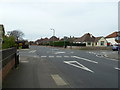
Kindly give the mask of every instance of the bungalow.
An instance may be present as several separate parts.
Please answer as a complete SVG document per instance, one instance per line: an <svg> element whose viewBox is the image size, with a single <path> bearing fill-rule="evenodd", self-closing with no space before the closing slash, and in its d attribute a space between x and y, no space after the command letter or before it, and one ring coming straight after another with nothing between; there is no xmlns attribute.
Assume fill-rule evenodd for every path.
<svg viewBox="0 0 120 90"><path fill-rule="evenodd" d="M75 42L72 43L78 43L85 44L87 46L94 46L94 42L95 38L92 34L88 33L85 34L81 37L73 41Z"/></svg>
<svg viewBox="0 0 120 90"><path fill-rule="evenodd" d="M107 40L103 37L95 37L94 46L107 46Z"/></svg>
<svg viewBox="0 0 120 90"><path fill-rule="evenodd" d="M72 43L76 43L85 44L85 46L107 46L107 42L104 37L95 37L91 34L89 33L84 34L82 37L81 37L73 41L75 42Z"/></svg>
<svg viewBox="0 0 120 90"><path fill-rule="evenodd" d="M110 34L105 37L109 44L112 45L119 43L120 43L120 34L119 36L120 32L120 31L118 32L114 32L111 34Z"/></svg>

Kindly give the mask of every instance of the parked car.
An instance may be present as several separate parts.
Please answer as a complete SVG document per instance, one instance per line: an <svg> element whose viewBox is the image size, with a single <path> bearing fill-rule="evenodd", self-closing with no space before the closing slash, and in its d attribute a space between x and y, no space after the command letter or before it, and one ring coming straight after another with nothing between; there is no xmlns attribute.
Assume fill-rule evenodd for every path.
<svg viewBox="0 0 120 90"><path fill-rule="evenodd" d="M116 44L112 46L112 50L115 51L116 51L120 50L120 44Z"/></svg>

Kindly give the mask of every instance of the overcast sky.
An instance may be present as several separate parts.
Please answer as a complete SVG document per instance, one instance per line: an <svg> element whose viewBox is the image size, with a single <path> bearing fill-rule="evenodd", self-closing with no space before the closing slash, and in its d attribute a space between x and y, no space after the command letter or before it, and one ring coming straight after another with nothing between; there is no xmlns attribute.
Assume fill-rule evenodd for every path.
<svg viewBox="0 0 120 90"><path fill-rule="evenodd" d="M118 30L118 0L1 0L0 3L0 24L4 24L5 29L6 33L7 31L16 30L20 30L25 33L25 34L24 38L30 40L34 40L38 39L42 37L50 37L52 36L52 32L50 29L50 28L54 28L55 29L55 33L57 37L72 36L79 37L86 33L90 33L94 35L95 36L105 36L113 32Z"/></svg>

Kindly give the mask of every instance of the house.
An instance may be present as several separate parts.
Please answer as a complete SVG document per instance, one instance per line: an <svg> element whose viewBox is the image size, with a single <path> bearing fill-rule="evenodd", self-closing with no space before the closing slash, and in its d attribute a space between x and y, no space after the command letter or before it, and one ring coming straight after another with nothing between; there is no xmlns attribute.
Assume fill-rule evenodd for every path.
<svg viewBox="0 0 120 90"><path fill-rule="evenodd" d="M49 43L49 39L47 37L42 40L42 44L48 44Z"/></svg>
<svg viewBox="0 0 120 90"><path fill-rule="evenodd" d="M57 36L52 36L49 40L49 42L54 41L59 41L59 38L55 37Z"/></svg>
<svg viewBox="0 0 120 90"><path fill-rule="evenodd" d="M120 43L120 31L118 32L113 32L113 33L108 35L105 37L108 43L108 44L113 45L119 43Z"/></svg>
<svg viewBox="0 0 120 90"><path fill-rule="evenodd" d="M74 41L73 43L85 44L83 45L87 46L107 46L107 42L104 37L95 37L91 34L89 33L87 33L85 34L81 37L75 40Z"/></svg>
<svg viewBox="0 0 120 90"><path fill-rule="evenodd" d="M38 45L43 45L49 43L49 39L47 38L42 38L37 40L34 42Z"/></svg>
<svg viewBox="0 0 120 90"><path fill-rule="evenodd" d="M75 42L72 43L78 43L85 44L87 46L94 46L94 42L95 38L92 34L88 33L85 34L81 37L73 41Z"/></svg>
<svg viewBox="0 0 120 90"><path fill-rule="evenodd" d="M107 40L103 37L95 37L94 46L107 46Z"/></svg>

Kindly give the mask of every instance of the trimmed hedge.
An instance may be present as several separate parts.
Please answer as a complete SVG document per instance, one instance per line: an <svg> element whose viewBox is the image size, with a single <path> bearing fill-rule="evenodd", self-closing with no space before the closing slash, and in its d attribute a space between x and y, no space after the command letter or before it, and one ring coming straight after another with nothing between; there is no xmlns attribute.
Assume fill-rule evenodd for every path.
<svg viewBox="0 0 120 90"><path fill-rule="evenodd" d="M49 43L50 46L54 46L52 45L57 46L63 47L65 45L66 46L70 43L66 41L65 42L63 41L55 41L54 43L52 42Z"/></svg>

